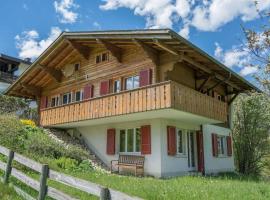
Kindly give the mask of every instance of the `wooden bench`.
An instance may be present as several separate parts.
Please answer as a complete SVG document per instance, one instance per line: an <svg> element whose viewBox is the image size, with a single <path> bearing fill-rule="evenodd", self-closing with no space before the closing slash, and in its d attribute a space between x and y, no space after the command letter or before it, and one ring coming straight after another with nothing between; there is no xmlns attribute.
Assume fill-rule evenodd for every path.
<svg viewBox="0 0 270 200"><path fill-rule="evenodd" d="M138 172L141 171L141 174L143 177L144 173L144 162L145 158L144 156L128 155L119 155L119 156L118 160L112 160L111 163L111 172L113 172L113 164L117 166L118 168L118 174L119 172L119 167L124 168L134 169L135 171L135 176L137 176Z"/></svg>

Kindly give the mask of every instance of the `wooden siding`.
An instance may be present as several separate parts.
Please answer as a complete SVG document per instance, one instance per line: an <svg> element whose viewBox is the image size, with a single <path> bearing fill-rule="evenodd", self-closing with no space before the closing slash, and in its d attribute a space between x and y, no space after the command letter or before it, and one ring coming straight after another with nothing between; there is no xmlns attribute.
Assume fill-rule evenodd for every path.
<svg viewBox="0 0 270 200"><path fill-rule="evenodd" d="M199 115L225 122L227 119L227 104L211 97L202 94L194 90L180 84L170 81L165 82L136 89L94 98L89 100L57 107L45 109L41 110L40 122L42 126L47 126L73 122L77 122L82 120L97 119L107 117L148 111L168 108L172 108Z"/></svg>

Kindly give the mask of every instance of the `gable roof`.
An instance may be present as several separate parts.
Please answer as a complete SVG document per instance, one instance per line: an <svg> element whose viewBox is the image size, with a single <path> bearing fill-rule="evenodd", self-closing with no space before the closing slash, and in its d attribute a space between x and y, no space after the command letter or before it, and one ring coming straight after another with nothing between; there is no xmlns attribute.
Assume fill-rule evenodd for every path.
<svg viewBox="0 0 270 200"><path fill-rule="evenodd" d="M17 58L3 54L0 54L0 60L3 60L12 62L17 64L24 63L28 65L30 65L33 63L29 60L25 59L25 60Z"/></svg>
<svg viewBox="0 0 270 200"><path fill-rule="evenodd" d="M38 87L41 88L50 83L53 80L47 76L39 66L45 66L51 69L55 68L59 70L61 67L59 63L63 64L61 60L65 59L73 53L74 45L70 44L70 41L77 42L75 43L85 47L89 45L96 45L98 40L109 42L115 46L119 46L127 44L133 44L136 40L158 51L166 51L179 56L185 61L194 66L205 73L214 75L218 79L230 85L238 91L241 92L248 90L259 90L258 88L214 58L199 48L170 29L145 29L143 30L124 30L80 32L62 32L60 36L45 50L25 72L21 75L19 79L8 88L5 93L11 95L30 98L34 98L34 95L24 90L22 84L30 85L33 84ZM44 82L40 82L39 78L44 79Z"/></svg>

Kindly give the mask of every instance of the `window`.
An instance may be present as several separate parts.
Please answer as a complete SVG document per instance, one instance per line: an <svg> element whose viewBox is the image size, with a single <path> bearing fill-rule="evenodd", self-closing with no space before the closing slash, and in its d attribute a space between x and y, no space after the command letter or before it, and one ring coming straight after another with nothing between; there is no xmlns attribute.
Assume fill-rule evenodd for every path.
<svg viewBox="0 0 270 200"><path fill-rule="evenodd" d="M128 90L134 89L139 87L139 76L135 75L137 76L132 76L125 79L125 89Z"/></svg>
<svg viewBox="0 0 270 200"><path fill-rule="evenodd" d="M102 53L97 55L96 58L96 64L106 61L110 60L109 59L109 54L107 51L106 53Z"/></svg>
<svg viewBox="0 0 270 200"><path fill-rule="evenodd" d="M75 65L74 63L74 68L75 72L78 71L79 71L80 67L80 63L76 63Z"/></svg>
<svg viewBox="0 0 270 200"><path fill-rule="evenodd" d="M63 102L63 105L70 103L71 103L72 99L72 97L71 93L67 93L63 95L63 100L62 98Z"/></svg>
<svg viewBox="0 0 270 200"><path fill-rule="evenodd" d="M136 153L141 151L141 133L140 128L133 128L131 129L124 129L120 130L120 152L125 153Z"/></svg>
<svg viewBox="0 0 270 200"><path fill-rule="evenodd" d="M179 129L177 129L177 153L180 154L185 155L186 153L186 131Z"/></svg>
<svg viewBox="0 0 270 200"><path fill-rule="evenodd" d="M226 141L226 137L224 136L219 136L221 135L217 136L218 150L218 155L225 155L226 149L227 148Z"/></svg>
<svg viewBox="0 0 270 200"><path fill-rule="evenodd" d="M120 88L121 88L120 84L120 80L115 80L114 83L113 88L113 92L116 93L120 92Z"/></svg>
<svg viewBox="0 0 270 200"><path fill-rule="evenodd" d="M51 100L51 107L54 107L59 105L59 96L54 96L56 97L52 97Z"/></svg>
<svg viewBox="0 0 270 200"><path fill-rule="evenodd" d="M83 99L83 92L81 91L77 91L75 94L75 100L76 102L84 100Z"/></svg>

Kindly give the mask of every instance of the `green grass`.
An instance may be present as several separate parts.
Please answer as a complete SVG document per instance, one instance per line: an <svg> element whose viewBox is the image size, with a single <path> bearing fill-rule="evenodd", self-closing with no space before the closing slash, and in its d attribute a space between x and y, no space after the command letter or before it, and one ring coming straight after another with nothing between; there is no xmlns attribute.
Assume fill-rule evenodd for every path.
<svg viewBox="0 0 270 200"><path fill-rule="evenodd" d="M22 198L16 194L16 193L13 188L7 185L4 185L1 181L0 184L0 199L3 200L22 200Z"/></svg>

